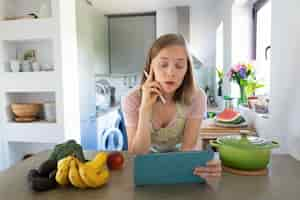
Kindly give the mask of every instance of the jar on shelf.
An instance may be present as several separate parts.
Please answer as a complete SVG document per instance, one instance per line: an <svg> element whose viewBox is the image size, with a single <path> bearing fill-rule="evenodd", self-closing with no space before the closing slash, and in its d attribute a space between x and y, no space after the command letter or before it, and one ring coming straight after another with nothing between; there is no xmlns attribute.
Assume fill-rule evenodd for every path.
<svg viewBox="0 0 300 200"><path fill-rule="evenodd" d="M234 110L235 109L234 104L234 99L233 98L228 96L224 96L224 100L225 108L223 109L230 109Z"/></svg>

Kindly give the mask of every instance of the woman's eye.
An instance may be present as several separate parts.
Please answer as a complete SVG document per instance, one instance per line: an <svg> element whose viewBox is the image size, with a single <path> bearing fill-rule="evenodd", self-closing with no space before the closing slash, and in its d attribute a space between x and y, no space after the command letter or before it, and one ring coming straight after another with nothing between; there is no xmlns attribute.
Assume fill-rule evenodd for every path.
<svg viewBox="0 0 300 200"><path fill-rule="evenodd" d="M163 63L159 65L163 68L164 68L168 66L168 64L167 63Z"/></svg>
<svg viewBox="0 0 300 200"><path fill-rule="evenodd" d="M181 69L185 67L182 65L176 65L177 70L178 69Z"/></svg>

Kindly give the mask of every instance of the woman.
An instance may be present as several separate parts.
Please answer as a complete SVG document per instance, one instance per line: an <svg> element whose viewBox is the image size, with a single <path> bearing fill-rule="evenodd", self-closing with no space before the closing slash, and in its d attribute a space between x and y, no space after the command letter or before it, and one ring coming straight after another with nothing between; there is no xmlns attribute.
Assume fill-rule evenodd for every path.
<svg viewBox="0 0 300 200"><path fill-rule="evenodd" d="M193 74L193 70L192 61L185 41L182 36L175 34L168 34L158 38L150 49L147 58L141 85L132 91L122 100L122 106L128 138L128 151L135 154L145 154L150 152L183 151L188 151L195 150L196 148L200 126L206 112L206 96L202 89L197 89ZM193 173L207 180L218 179L221 175L221 164L216 159L208 162L206 167L199 167L195 166Z"/></svg>

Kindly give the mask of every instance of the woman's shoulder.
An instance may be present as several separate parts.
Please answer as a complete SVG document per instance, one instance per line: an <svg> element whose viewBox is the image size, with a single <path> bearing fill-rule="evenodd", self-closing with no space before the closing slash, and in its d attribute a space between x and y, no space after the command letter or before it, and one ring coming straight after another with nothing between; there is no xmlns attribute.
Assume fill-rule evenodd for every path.
<svg viewBox="0 0 300 200"><path fill-rule="evenodd" d="M194 102L199 102L199 101L201 102L206 101L206 97L207 98L205 93L203 89L201 88L197 88L192 97L192 104L196 103Z"/></svg>
<svg viewBox="0 0 300 200"><path fill-rule="evenodd" d="M193 94L192 96L191 103L186 109L187 112L186 113L188 118L201 118L203 117L205 112L206 112L207 103L205 91L204 93L203 89L197 89Z"/></svg>
<svg viewBox="0 0 300 200"><path fill-rule="evenodd" d="M125 107L129 106L132 107L138 107L140 104L141 100L140 89L139 87L136 87L131 90L130 90L126 96L122 98L122 106Z"/></svg>

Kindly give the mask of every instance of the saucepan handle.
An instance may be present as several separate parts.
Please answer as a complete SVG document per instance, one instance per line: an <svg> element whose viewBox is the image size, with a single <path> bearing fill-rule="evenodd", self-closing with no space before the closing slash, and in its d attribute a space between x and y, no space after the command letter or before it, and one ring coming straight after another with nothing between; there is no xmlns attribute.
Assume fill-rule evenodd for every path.
<svg viewBox="0 0 300 200"><path fill-rule="evenodd" d="M218 141L215 140L210 140L210 142L209 142L211 146L218 148L220 144L216 142Z"/></svg>

